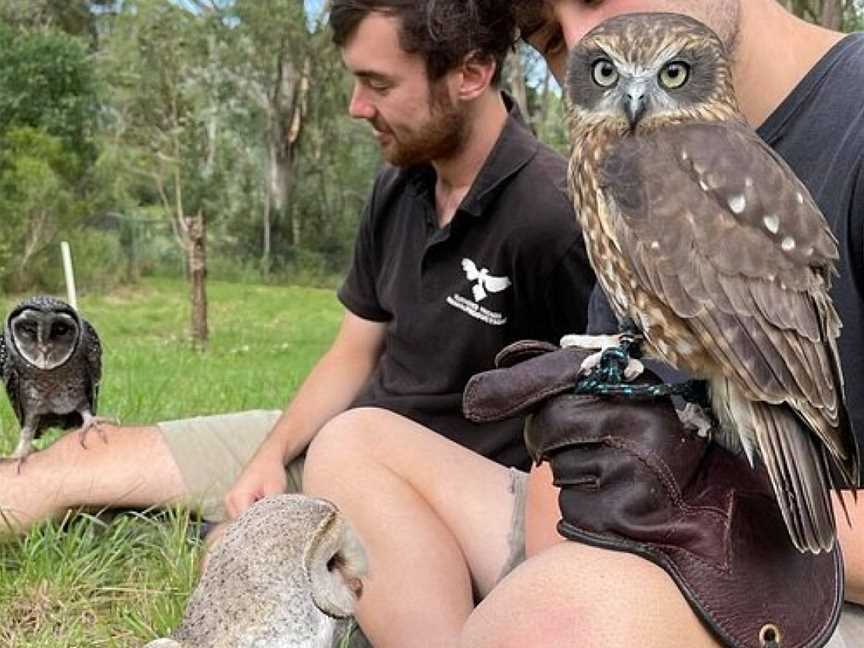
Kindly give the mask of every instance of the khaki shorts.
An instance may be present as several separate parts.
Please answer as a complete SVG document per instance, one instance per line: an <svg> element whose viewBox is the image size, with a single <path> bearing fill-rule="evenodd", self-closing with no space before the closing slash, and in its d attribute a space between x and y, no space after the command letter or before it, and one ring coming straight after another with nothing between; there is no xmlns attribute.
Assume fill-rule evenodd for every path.
<svg viewBox="0 0 864 648"><path fill-rule="evenodd" d="M255 410L229 414L200 417L159 423L158 426L180 471L189 495L181 504L200 513L205 520L218 523L226 519L223 503L224 497L247 463L274 426L281 413L277 410ZM526 473L511 468L510 494L514 497L514 510L508 541L510 552L500 576L502 578L524 559L524 518ZM301 492L303 467L305 456L301 455L286 467L288 492Z"/></svg>
<svg viewBox="0 0 864 648"><path fill-rule="evenodd" d="M218 523L226 519L223 503L224 497L239 475L243 468L272 429L281 413L277 410L255 410L246 412L200 417L159 423L158 426L180 471L189 495L181 504L199 512L205 520ZM288 483L288 492L301 492L304 456L300 456L288 465L286 472Z"/></svg>

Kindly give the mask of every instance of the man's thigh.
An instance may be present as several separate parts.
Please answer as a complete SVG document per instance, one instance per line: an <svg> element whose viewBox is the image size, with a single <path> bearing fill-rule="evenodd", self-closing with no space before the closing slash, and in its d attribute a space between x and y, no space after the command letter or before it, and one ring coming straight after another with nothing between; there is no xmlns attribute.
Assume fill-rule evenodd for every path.
<svg viewBox="0 0 864 648"><path fill-rule="evenodd" d="M846 603L843 608L837 629L831 639L826 646L826 648L858 648L864 645L864 607L850 603Z"/></svg>
<svg viewBox="0 0 864 648"><path fill-rule="evenodd" d="M467 562L479 594L484 596L513 562L518 562L524 544L521 527L521 490L524 473L515 472L457 444L411 420L389 411L375 408L358 408L341 414L323 427L310 447L306 465L306 478L315 493L344 503L345 508L356 508L360 514L366 512L394 524L396 519L411 520L411 507L419 507L418 516L431 511L455 539Z"/></svg>
<svg viewBox="0 0 864 648"><path fill-rule="evenodd" d="M643 648L668 648L673 645L691 648L715 648L720 645L708 633L682 597L674 583L662 569L634 555L609 551L571 542L565 542L551 547L524 562L497 586L472 614L466 625L461 646L475 648L513 648L525 646L542 646L546 648L604 648L610 646L639 646Z"/></svg>
<svg viewBox="0 0 864 648"><path fill-rule="evenodd" d="M276 410L253 410L244 412L199 417L158 423L158 427L182 476L188 495L181 503L200 512L207 521L220 522L225 519L223 504L224 497L246 464L272 429L281 412ZM300 492L304 457L301 456L286 468L289 492Z"/></svg>

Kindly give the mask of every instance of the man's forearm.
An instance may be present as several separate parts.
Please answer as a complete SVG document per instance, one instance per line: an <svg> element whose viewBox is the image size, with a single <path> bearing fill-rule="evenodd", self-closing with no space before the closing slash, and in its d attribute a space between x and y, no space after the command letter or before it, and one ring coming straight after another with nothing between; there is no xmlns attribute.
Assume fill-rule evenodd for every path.
<svg viewBox="0 0 864 648"><path fill-rule="evenodd" d="M321 358L307 378L294 398L287 406L258 452L278 455L285 464L298 455L305 449L319 429L332 418L347 409L368 379L375 365L371 358L359 360L331 351Z"/></svg>

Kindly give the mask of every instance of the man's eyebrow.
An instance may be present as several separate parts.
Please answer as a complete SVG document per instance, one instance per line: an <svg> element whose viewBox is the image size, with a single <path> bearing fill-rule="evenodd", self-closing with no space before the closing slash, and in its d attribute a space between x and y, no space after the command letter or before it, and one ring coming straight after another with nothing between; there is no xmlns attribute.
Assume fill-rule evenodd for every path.
<svg viewBox="0 0 864 648"><path fill-rule="evenodd" d="M361 69L359 70L353 70L352 73L355 77L362 79L374 80L375 81L389 82L393 81L393 77L377 71Z"/></svg>

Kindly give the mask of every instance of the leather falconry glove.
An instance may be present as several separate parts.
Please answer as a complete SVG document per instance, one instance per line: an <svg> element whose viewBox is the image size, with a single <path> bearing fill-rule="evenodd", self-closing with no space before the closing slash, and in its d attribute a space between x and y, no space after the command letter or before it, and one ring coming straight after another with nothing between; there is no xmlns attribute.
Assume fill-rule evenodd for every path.
<svg viewBox="0 0 864 648"><path fill-rule="evenodd" d="M497 369L474 376L466 387L463 404L466 417L478 423L531 414L524 430L527 449L536 462L550 461L555 485L561 488L559 502L562 516L557 529L566 538L598 547L635 553L662 567L673 579L692 608L721 643L734 648L811 648L825 645L837 624L843 599L843 568L839 549L817 555L799 553L791 543L764 467L753 469L745 459L703 439L683 426L669 397L645 400L577 395L573 389L580 377L580 366L589 353L579 348L561 349L543 342L519 342L503 350L496 359ZM635 384L659 384L657 377L646 370Z"/></svg>

